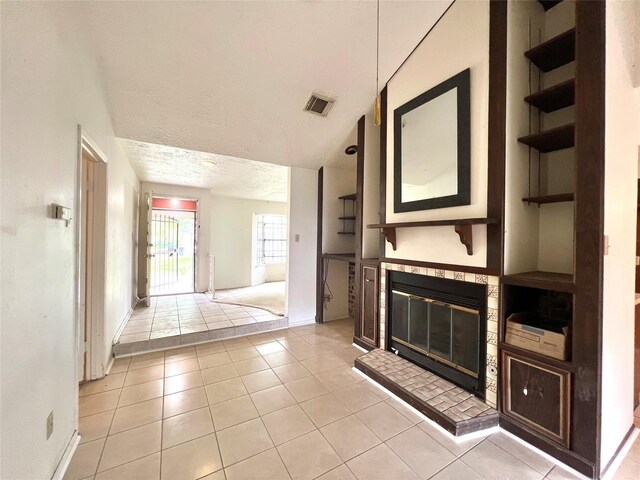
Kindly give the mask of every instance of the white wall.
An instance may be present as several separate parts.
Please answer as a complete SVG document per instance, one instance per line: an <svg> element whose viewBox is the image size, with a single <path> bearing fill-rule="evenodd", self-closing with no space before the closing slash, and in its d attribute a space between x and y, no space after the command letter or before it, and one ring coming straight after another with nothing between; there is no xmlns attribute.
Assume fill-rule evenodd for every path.
<svg viewBox="0 0 640 480"><path fill-rule="evenodd" d="M1 310L0 403L0 478L43 479L51 477L76 429L78 397L76 374L76 285L74 275L77 257L75 240L78 212L73 211L72 228L66 228L63 222L49 218L49 207L53 202L74 208L75 200L78 148L78 124L82 125L108 157L108 237L106 241L106 344L129 310L134 294L132 277L135 197L139 186L134 173L115 141L98 66L74 26L63 22L56 12L66 9L55 4L22 2L2 2L1 166ZM45 435L45 422L50 411L54 411L54 433L48 441Z"/></svg>
<svg viewBox="0 0 640 480"><path fill-rule="evenodd" d="M196 213L197 224L197 248L195 290L200 293L209 289L209 262L211 250L211 195L209 190L182 186L142 182L141 187L140 214L140 244L143 245L146 240L147 218L147 208L144 197L149 193L159 196L173 196L184 199L198 200L198 209ZM144 257L140 255L139 269L140 273L138 284L139 294L142 298L145 294L145 284L146 262Z"/></svg>
<svg viewBox="0 0 640 480"><path fill-rule="evenodd" d="M386 219L388 223L397 222L482 217L486 217L487 205L487 156L489 48L489 1L456 1L388 84L387 174ZM414 212L394 213L393 190L394 141L393 114L395 109L424 92L467 68L471 69L470 95L471 99L471 205ZM453 227L407 228L397 230L397 251L393 250L387 241L385 248L387 257L476 266L486 266L486 226L473 226L474 256L468 256Z"/></svg>
<svg viewBox="0 0 640 480"><path fill-rule="evenodd" d="M215 284L216 290L230 288L245 287L268 281L275 281L284 280L284 266L275 266L259 267L254 270L255 260L253 250L255 234L254 229L254 214L272 214L287 215L287 204L283 202L273 202L213 196L212 200L211 219L212 252L216 260Z"/></svg>
<svg viewBox="0 0 640 480"><path fill-rule="evenodd" d="M380 223L380 219L379 215L380 207L380 127L376 127L374 124L373 112L369 112L365 117L364 185L363 194L363 221L362 254L363 258L377 258L379 255L379 247L380 229L368 229L366 225Z"/></svg>
<svg viewBox="0 0 640 480"><path fill-rule="evenodd" d="M640 141L640 100L632 82L633 58L637 59L640 52L638 45L638 6L637 2L608 2L606 12L606 57L605 204L605 225L604 232L609 238L609 254L604 257L602 379L602 418L601 467L605 467L617 449L633 422L634 342L634 310L637 174L638 157Z"/></svg>
<svg viewBox="0 0 640 480"><path fill-rule="evenodd" d="M289 245L287 279L286 285L288 312L288 318L291 323L304 322L313 322L315 318L317 228L317 200L318 178L317 171L303 168L291 167L289 171L289 186L288 190L289 206ZM299 235L299 241L295 241L296 235Z"/></svg>
<svg viewBox="0 0 640 480"><path fill-rule="evenodd" d="M111 356L114 337L137 300L138 266L139 253L138 245L139 199L140 184L121 146L110 137L111 148L108 152L107 179L108 184L107 203L106 275L105 296L105 354L104 367L108 366Z"/></svg>

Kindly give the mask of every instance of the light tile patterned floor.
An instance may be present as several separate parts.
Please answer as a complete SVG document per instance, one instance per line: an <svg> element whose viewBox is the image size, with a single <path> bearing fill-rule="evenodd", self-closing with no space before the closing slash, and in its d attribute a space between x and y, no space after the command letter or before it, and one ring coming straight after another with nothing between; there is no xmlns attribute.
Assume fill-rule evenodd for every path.
<svg viewBox="0 0 640 480"><path fill-rule="evenodd" d="M65 479L126 479L135 478L177 480L206 478L210 480L262 479L399 479L412 478L457 479L506 478L529 479L568 479L573 477L503 433L457 443L351 370L354 359L362 353L351 345L352 323L340 321L322 325L312 325L118 359L106 379L85 384L80 391L80 433L83 437L66 475Z"/></svg>
<svg viewBox="0 0 640 480"><path fill-rule="evenodd" d="M268 321L280 318L268 311L257 308L215 303L205 294L185 294L168 296L152 297L150 307L141 303L137 306L119 338L119 342L126 343L144 341L151 339L180 335Z"/></svg>

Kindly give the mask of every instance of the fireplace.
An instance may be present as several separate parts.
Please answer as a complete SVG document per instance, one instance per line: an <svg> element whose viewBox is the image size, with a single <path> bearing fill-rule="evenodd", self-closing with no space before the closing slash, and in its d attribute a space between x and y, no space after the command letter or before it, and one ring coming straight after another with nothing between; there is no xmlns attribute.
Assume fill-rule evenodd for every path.
<svg viewBox="0 0 640 480"><path fill-rule="evenodd" d="M388 346L390 350L420 366L432 371L482 398L485 396L486 339L486 306L487 290L485 285L393 271L389 272L388 295L388 322L389 339Z"/></svg>

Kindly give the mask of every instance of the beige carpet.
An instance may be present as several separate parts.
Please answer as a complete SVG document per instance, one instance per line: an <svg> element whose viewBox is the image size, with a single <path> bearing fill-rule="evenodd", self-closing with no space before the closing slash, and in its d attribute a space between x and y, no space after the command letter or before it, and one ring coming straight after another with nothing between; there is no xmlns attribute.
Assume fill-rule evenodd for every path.
<svg viewBox="0 0 640 480"><path fill-rule="evenodd" d="M231 289L217 290L213 299L215 302L240 305L254 307L264 309L277 315L285 315L285 281L280 282L268 282L256 286Z"/></svg>

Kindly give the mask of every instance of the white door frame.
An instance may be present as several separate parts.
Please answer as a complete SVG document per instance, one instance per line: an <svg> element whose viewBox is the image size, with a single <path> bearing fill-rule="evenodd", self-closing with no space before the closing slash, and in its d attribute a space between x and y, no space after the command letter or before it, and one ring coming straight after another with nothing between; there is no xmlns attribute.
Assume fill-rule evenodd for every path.
<svg viewBox="0 0 640 480"><path fill-rule="evenodd" d="M101 379L105 374L106 347L105 334L106 239L107 225L107 158L98 145L80 124L78 127L78 148L75 209L77 220L75 224L76 246L76 328L76 369L77 381ZM84 294L84 279L82 275L84 268L82 220L81 215L84 200L83 169L83 151L95 161L93 189L94 199L92 212L93 222L91 245L92 252L91 265L87 266L91 275L90 290L88 294L91 299L86 346L80 335L82 331ZM87 354L86 376L82 379L83 373L79 366L80 357L84 355L85 347Z"/></svg>
<svg viewBox="0 0 640 480"><path fill-rule="evenodd" d="M199 271L199 263L198 258L199 254L200 216L201 201L199 197L188 196L190 195L160 193L150 190L144 194L149 195L152 204L153 198L164 198L169 199L176 198L196 202L195 219L194 250L194 264L193 293L199 293L197 288ZM150 238L150 233L151 217L153 208L151 206L147 211L147 220L146 225L148 242ZM146 274L147 278L147 285L150 286L150 266L147 262L147 270ZM149 291L151 290L147 286L147 299L150 299ZM147 300L147 306L149 306L149 300Z"/></svg>

